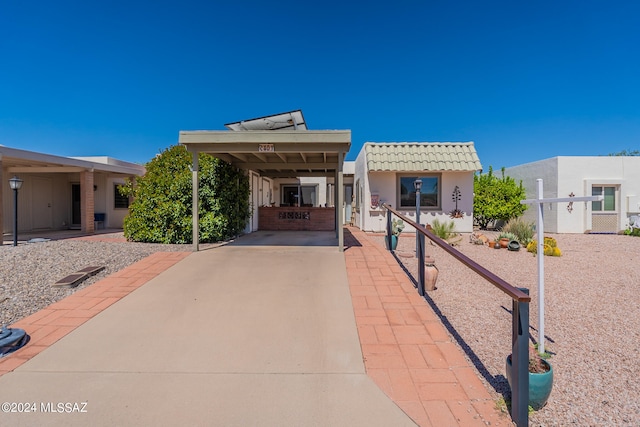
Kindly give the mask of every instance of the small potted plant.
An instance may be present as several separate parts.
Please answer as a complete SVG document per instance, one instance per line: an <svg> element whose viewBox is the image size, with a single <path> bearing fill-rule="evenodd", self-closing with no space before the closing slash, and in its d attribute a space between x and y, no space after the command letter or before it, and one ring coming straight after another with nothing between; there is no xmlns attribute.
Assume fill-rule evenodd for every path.
<svg viewBox="0 0 640 427"><path fill-rule="evenodd" d="M391 245L389 245L388 239L386 236L385 239L387 249L394 251L396 250L398 242L398 238L400 234L404 228L404 222L400 219L393 219L391 223Z"/></svg>
<svg viewBox="0 0 640 427"><path fill-rule="evenodd" d="M549 353L539 354L535 345L530 344L529 349L529 405L535 410L542 408L546 403L551 393L553 382L553 369L548 360ZM510 388L512 383L512 355L508 355L506 362L506 375Z"/></svg>

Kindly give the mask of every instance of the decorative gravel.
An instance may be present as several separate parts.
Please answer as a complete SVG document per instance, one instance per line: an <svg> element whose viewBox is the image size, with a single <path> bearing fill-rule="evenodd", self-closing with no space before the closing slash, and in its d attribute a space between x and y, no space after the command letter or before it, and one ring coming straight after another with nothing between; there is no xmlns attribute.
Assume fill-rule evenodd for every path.
<svg viewBox="0 0 640 427"><path fill-rule="evenodd" d="M545 407L530 415L530 424L545 426L585 426L640 425L640 297L640 238L621 235L548 234L556 239L563 255L559 257L544 256L545 310L545 349L553 354L550 361L554 369L554 384L550 400ZM511 299L485 280L426 239L426 254L434 257L440 273L436 290L428 292L427 301L440 317L451 335L465 352L497 400L502 397L511 398L505 375L505 358L511 351ZM538 258L522 249L518 252L472 244L467 233L457 249L514 286L529 288L532 299L530 306L531 335L537 340L538 314ZM399 239L397 258L414 279L418 277L414 235L405 232ZM368 235L383 246L384 235ZM486 232L488 238L496 233Z"/></svg>
<svg viewBox="0 0 640 427"><path fill-rule="evenodd" d="M191 245L172 245L118 242L87 241L70 239L21 244L17 246L5 245L0 247L0 325L9 325L75 292L156 252L165 251L191 251ZM81 282L76 288L57 288L50 286L63 278L87 266L105 266L105 270ZM122 237L122 232L100 236L107 238Z"/></svg>

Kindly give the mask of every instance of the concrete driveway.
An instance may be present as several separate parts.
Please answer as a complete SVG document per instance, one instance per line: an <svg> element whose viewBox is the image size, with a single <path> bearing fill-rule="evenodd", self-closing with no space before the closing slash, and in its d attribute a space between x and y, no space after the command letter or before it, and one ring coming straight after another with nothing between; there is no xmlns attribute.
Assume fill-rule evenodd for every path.
<svg viewBox="0 0 640 427"><path fill-rule="evenodd" d="M347 280L344 255L338 251L335 233L305 233L257 232L239 239L231 244L194 253L96 316L15 370L0 377L0 402L33 403L30 413L0 413L0 425L83 425L103 426L126 425L277 426L405 426L416 425L365 374Z"/></svg>

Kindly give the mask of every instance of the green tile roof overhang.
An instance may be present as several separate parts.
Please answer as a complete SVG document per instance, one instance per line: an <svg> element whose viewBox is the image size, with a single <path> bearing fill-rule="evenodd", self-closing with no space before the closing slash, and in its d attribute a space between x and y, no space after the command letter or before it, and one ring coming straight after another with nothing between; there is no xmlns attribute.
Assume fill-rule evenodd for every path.
<svg viewBox="0 0 640 427"><path fill-rule="evenodd" d="M473 142L456 143L450 142L408 142L404 143L365 143L365 150L368 171L463 171L470 172L481 171L482 167L476 151Z"/></svg>

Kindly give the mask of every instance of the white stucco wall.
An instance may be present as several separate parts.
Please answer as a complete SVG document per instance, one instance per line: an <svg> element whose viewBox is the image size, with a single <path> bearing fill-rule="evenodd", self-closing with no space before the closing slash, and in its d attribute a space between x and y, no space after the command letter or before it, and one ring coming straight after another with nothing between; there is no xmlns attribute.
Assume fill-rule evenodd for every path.
<svg viewBox="0 0 640 427"><path fill-rule="evenodd" d="M591 196L592 185L608 185L616 187L616 210L619 214L618 227L621 231L627 226L629 216L640 214L640 157L630 156L561 156L506 169L506 173L514 178L523 180L523 184L527 190L527 198L535 198L536 178L543 178L544 197L567 197L572 193L576 196ZM545 229L550 232L567 233L582 233L591 228L591 203L579 202L573 204L573 212L568 212L566 203L547 206L544 211ZM535 220L535 213L532 208L527 215L528 219Z"/></svg>
<svg viewBox="0 0 640 427"><path fill-rule="evenodd" d="M432 224L434 219L441 221L454 221L457 232L473 232L473 172L441 172L441 209L436 211L424 209L421 210L420 219L421 224ZM376 193L379 197L380 204L386 203L395 208L398 203L397 198L398 172L367 172L365 154L363 149L356 160L355 175L355 180L362 188L363 200L360 207L357 226L365 231L378 232L384 231L386 226L386 211L380 208L372 208L371 203L371 196ZM448 213L455 209L455 203L452 199L452 194L456 185L460 188L461 199L458 203L458 208L464 212L464 218L451 219ZM401 211L414 221L416 216L415 209ZM412 227L406 226L403 232L416 232ZM408 172L402 172L404 176Z"/></svg>

